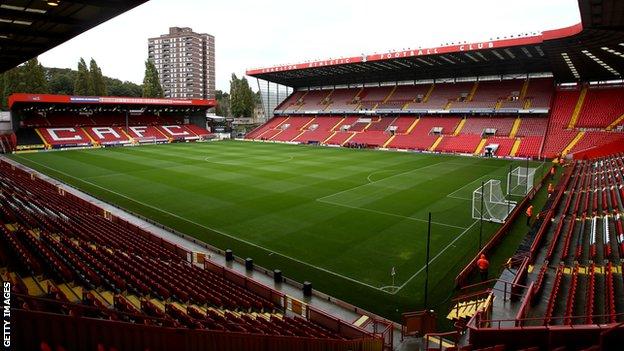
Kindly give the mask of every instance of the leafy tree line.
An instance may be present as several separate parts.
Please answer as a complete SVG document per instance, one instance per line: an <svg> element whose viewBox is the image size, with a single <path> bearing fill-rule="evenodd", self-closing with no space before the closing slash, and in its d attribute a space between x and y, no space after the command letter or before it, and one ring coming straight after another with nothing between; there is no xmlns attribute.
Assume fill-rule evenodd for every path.
<svg viewBox="0 0 624 351"><path fill-rule="evenodd" d="M260 92L254 93L250 87L249 83L245 77L239 78L234 74L232 74L230 82L230 89L229 93L221 90L216 90L215 93L217 104L215 111L216 115L224 117L250 117L253 115L254 109L261 101Z"/></svg>
<svg viewBox="0 0 624 351"><path fill-rule="evenodd" d="M46 68L46 75L48 78L49 89L50 93L55 94L71 95L75 94L74 83L75 85L78 75L78 71L70 69L52 68ZM107 91L107 95L112 96L117 96L142 97L142 86L128 81L122 82L121 80L103 76L103 81Z"/></svg>
<svg viewBox="0 0 624 351"><path fill-rule="evenodd" d="M159 97L163 97L163 92L159 82L158 74L152 62L146 61L146 75L143 85L104 76L96 61L91 59L88 66L84 59L80 58L76 69L48 68L42 66L35 57L22 65L12 69L0 75L0 107L7 108L8 96L14 93L40 93L70 95L97 96Z"/></svg>
<svg viewBox="0 0 624 351"><path fill-rule="evenodd" d="M145 61L145 74L142 86L141 85L104 76L100 68L94 59L90 59L89 66L82 57L77 64L77 70L58 68L44 68L35 57L22 65L12 69L0 75L0 108L7 108L8 96L14 93L42 93L68 95L95 96L118 96L139 97L162 98L164 94L156 68L150 60ZM217 90L215 95L218 105L215 111L217 115L229 117L252 117L255 107L260 103L260 94L252 91L246 78L239 78L234 74L232 74L229 93Z"/></svg>
<svg viewBox="0 0 624 351"><path fill-rule="evenodd" d="M1 99L0 104L3 108L7 106L7 100L9 95L15 92L47 93L49 90L44 68L35 58L18 67L10 70L0 76L0 95Z"/></svg>

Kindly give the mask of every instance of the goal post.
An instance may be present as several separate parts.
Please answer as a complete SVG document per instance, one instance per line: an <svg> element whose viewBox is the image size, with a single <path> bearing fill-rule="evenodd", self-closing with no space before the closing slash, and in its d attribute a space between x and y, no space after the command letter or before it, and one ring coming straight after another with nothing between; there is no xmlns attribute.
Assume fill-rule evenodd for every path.
<svg viewBox="0 0 624 351"><path fill-rule="evenodd" d="M535 175L537 168L533 168L519 166L509 172L507 176L507 195L521 196L525 196L532 190L534 185Z"/></svg>
<svg viewBox="0 0 624 351"><path fill-rule="evenodd" d="M505 197L502 190L501 181L496 179L491 179L473 191L472 202L472 219L481 219L492 222L500 223L504 223L506 219L516 206L516 202L508 200Z"/></svg>

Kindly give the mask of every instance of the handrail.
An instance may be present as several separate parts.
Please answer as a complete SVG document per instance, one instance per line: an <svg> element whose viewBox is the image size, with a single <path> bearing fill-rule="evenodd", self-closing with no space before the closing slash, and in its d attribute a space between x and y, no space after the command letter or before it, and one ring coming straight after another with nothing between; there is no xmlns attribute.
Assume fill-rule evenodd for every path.
<svg viewBox="0 0 624 351"><path fill-rule="evenodd" d="M488 280L464 286L459 289L460 292L466 290L481 286L488 285L489 287L489 284L494 282L503 281L499 278L493 278Z"/></svg>
<svg viewBox="0 0 624 351"><path fill-rule="evenodd" d="M511 281L512 286L512 290L517 289L515 288L521 286L520 281L524 278L527 268L529 264L529 257L524 257L521 264L518 269L514 278L512 282Z"/></svg>
<svg viewBox="0 0 624 351"><path fill-rule="evenodd" d="M562 186L559 187L559 190L547 213L530 247L529 254L530 259L530 263L534 263L535 255L537 248L541 243L542 239L548 228L551 224L551 220L554 216L556 208L566 190L568 184L571 177L572 172L575 167L571 167L566 173Z"/></svg>
<svg viewBox="0 0 624 351"><path fill-rule="evenodd" d="M439 350L443 350L444 348L443 344L443 340L452 342L452 347L456 348L458 345L458 340L449 340L444 337L450 337L459 338L459 331L451 331L449 332L431 333L425 334L424 339L425 343L424 350L429 350L429 343L431 339L438 339Z"/></svg>
<svg viewBox="0 0 624 351"><path fill-rule="evenodd" d="M545 328L553 326L551 325L544 326L543 321L547 318L543 317L526 317L528 318L514 319L505 319L489 320L483 319L473 328L480 329L502 329L506 327L501 327L501 323L515 323L516 321L529 322L542 322L538 325L530 325L528 326L523 323L516 327L522 329L526 328L545 327ZM568 327L573 329L582 327L595 326L602 327L615 325L613 324L607 324L595 322L591 324L568 324L556 325L557 328ZM552 320L563 320L567 318L576 319L584 318L587 316L581 315L575 315L571 316L558 316L549 318ZM596 318L609 317L624 317L624 312L623 313L592 315ZM481 327L481 325L490 325L490 327ZM497 324L497 328L493 326Z"/></svg>
<svg viewBox="0 0 624 351"><path fill-rule="evenodd" d="M479 296L488 295L490 294L492 289L487 289L485 290L484 290L456 297L451 300L453 302L457 302L462 301L468 299L472 299Z"/></svg>
<svg viewBox="0 0 624 351"><path fill-rule="evenodd" d="M525 299L522 302L520 308L519 308L515 318L516 322L515 323L516 326L521 325L520 321L522 321L525 317L534 295L536 292L535 286L535 282L531 282L527 291L525 295Z"/></svg>

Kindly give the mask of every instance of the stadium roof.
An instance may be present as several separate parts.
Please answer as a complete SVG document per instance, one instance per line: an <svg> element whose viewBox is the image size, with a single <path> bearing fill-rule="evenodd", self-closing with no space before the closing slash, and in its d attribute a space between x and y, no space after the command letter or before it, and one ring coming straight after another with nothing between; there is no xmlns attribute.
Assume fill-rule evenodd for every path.
<svg viewBox="0 0 624 351"><path fill-rule="evenodd" d="M579 0L582 22L569 27L536 33L528 33L476 43L455 43L438 47L413 49L409 50L261 68L247 70L248 75L272 82L293 87L318 86L464 77L552 72L558 82L589 81L604 81L621 79L624 74L624 0Z"/></svg>
<svg viewBox="0 0 624 351"><path fill-rule="evenodd" d="M55 0L9 0L0 2L0 73L12 68L98 25L147 1L148 0L133 0L129 1L121 0L81 0L77 1Z"/></svg>
<svg viewBox="0 0 624 351"><path fill-rule="evenodd" d="M9 96L8 101L9 108L13 110L24 109L31 107L39 109L42 108L59 110L67 108L90 109L99 107L112 108L116 107L122 110L147 108L151 110L156 109L166 109L171 112L180 112L188 109L198 111L207 109L216 106L216 100L186 99L137 98L131 97L108 97L86 96L53 95L49 94L33 94L17 93Z"/></svg>

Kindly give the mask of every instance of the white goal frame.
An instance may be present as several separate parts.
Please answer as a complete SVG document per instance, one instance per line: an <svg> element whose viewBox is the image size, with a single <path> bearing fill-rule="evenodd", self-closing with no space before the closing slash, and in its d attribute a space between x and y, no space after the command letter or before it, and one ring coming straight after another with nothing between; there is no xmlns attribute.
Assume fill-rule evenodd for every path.
<svg viewBox="0 0 624 351"><path fill-rule="evenodd" d="M519 166L508 173L507 178L507 195L520 196L524 197L534 188L535 175L537 168L525 167Z"/></svg>
<svg viewBox="0 0 624 351"><path fill-rule="evenodd" d="M506 199L503 193L500 180L495 179L491 179L473 191L472 200L472 219L482 219L486 221L498 223L504 223L509 215L516 206L517 203Z"/></svg>

